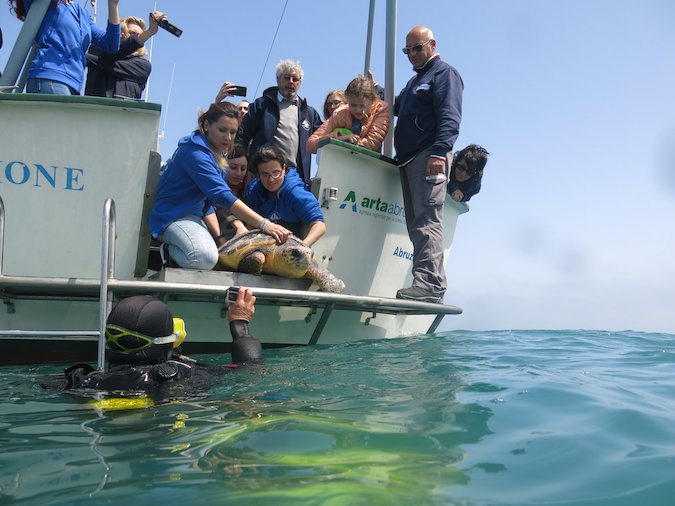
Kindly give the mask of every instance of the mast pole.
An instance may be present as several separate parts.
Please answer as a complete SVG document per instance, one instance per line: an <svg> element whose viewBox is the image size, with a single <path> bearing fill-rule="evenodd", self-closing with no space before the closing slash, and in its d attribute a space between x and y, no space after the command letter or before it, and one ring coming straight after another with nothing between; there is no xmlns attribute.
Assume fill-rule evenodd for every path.
<svg viewBox="0 0 675 506"><path fill-rule="evenodd" d="M370 64L372 48L373 25L374 23L374 13L376 0L370 0L369 15L368 19L367 36L365 58L363 76L367 76L368 72L370 68Z"/></svg>
<svg viewBox="0 0 675 506"><path fill-rule="evenodd" d="M395 72L396 31L397 17L397 0L387 0L386 21L385 54L385 100L390 106L390 129L384 141L384 156L393 157L393 137L394 123L393 119L394 103L394 92L395 84L394 80Z"/></svg>

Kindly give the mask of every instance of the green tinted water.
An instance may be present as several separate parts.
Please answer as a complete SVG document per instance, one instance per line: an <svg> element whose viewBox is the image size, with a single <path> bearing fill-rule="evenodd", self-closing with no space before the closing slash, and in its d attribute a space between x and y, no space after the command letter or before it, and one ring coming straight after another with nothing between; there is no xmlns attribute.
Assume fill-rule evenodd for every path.
<svg viewBox="0 0 675 506"><path fill-rule="evenodd" d="M45 391L39 384L60 371L56 366L0 368L3 392L0 398L0 504L107 504L119 502L138 504L250 504L301 505L480 504L671 505L675 497L675 336L666 334L546 331L542 332L466 332L325 347L266 350L266 364L228 375L207 391L187 393L159 402L136 398L113 403L75 394ZM226 357L208 357L214 364Z"/></svg>

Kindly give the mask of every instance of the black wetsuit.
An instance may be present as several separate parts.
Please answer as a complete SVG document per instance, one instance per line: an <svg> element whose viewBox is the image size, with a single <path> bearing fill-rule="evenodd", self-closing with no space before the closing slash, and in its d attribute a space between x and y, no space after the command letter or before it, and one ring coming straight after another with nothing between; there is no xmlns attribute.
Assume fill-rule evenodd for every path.
<svg viewBox="0 0 675 506"><path fill-rule="evenodd" d="M241 364L262 361L261 343L248 333L248 323L244 321L232 321L229 326L233 338L232 353L233 364L221 365L209 365L174 352L170 359L163 362L152 364L114 364L105 372L96 370L88 364L77 364L65 369L66 382L65 389L89 389L115 391L144 391L155 390L171 384L181 383L204 384L218 376L238 368Z"/></svg>

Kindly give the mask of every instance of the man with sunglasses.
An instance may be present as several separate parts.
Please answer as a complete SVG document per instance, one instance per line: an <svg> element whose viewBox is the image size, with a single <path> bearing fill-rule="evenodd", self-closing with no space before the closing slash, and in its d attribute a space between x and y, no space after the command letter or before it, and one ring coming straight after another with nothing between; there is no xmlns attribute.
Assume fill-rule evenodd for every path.
<svg viewBox="0 0 675 506"><path fill-rule="evenodd" d="M307 139L323 123L317 111L307 104L307 100L299 98L298 93L304 74L299 62L291 60L281 60L276 67L277 86L267 88L249 107L248 114L244 115L236 142L248 147L249 160L260 147L270 145L276 146L283 152L288 166L297 168L299 174L307 185L310 179L311 155L306 148Z"/></svg>
<svg viewBox="0 0 675 506"><path fill-rule="evenodd" d="M397 163L399 164L408 233L413 245L412 286L398 290L396 298L435 303L442 301L447 285L443 264L443 211L446 192L446 184L453 146L458 136L461 117L463 82L457 70L441 60L436 50L436 42L430 29L424 26L416 26L407 34L405 52L416 74L409 81L396 99L394 112L398 117L394 135Z"/></svg>
<svg viewBox="0 0 675 506"><path fill-rule="evenodd" d="M106 346L106 357L110 366L107 372L94 370L89 364L77 364L65 370L66 382L65 389L77 389L81 388L112 391L140 391L160 393L162 388L190 382L201 384L246 363L257 363L262 361L262 348L260 342L248 333L248 324L253 317L255 298L250 289L240 287L235 301L227 308L232 338L232 364L218 366L208 365L180 354L177 347L185 336L182 320L174 318L165 303L151 296L143 295L128 297L119 302L108 317L105 330Z"/></svg>

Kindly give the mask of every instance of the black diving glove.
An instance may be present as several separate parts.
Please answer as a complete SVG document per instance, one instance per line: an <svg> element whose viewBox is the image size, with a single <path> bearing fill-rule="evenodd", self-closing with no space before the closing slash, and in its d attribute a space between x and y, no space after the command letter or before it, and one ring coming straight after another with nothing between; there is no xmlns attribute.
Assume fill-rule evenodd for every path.
<svg viewBox="0 0 675 506"><path fill-rule="evenodd" d="M262 363L263 359L262 348L260 341L255 337L249 334L248 326L248 322L244 320L235 320L230 322L230 330L233 340L231 353L232 357L232 362L236 364L241 364L254 362L257 363Z"/></svg>

